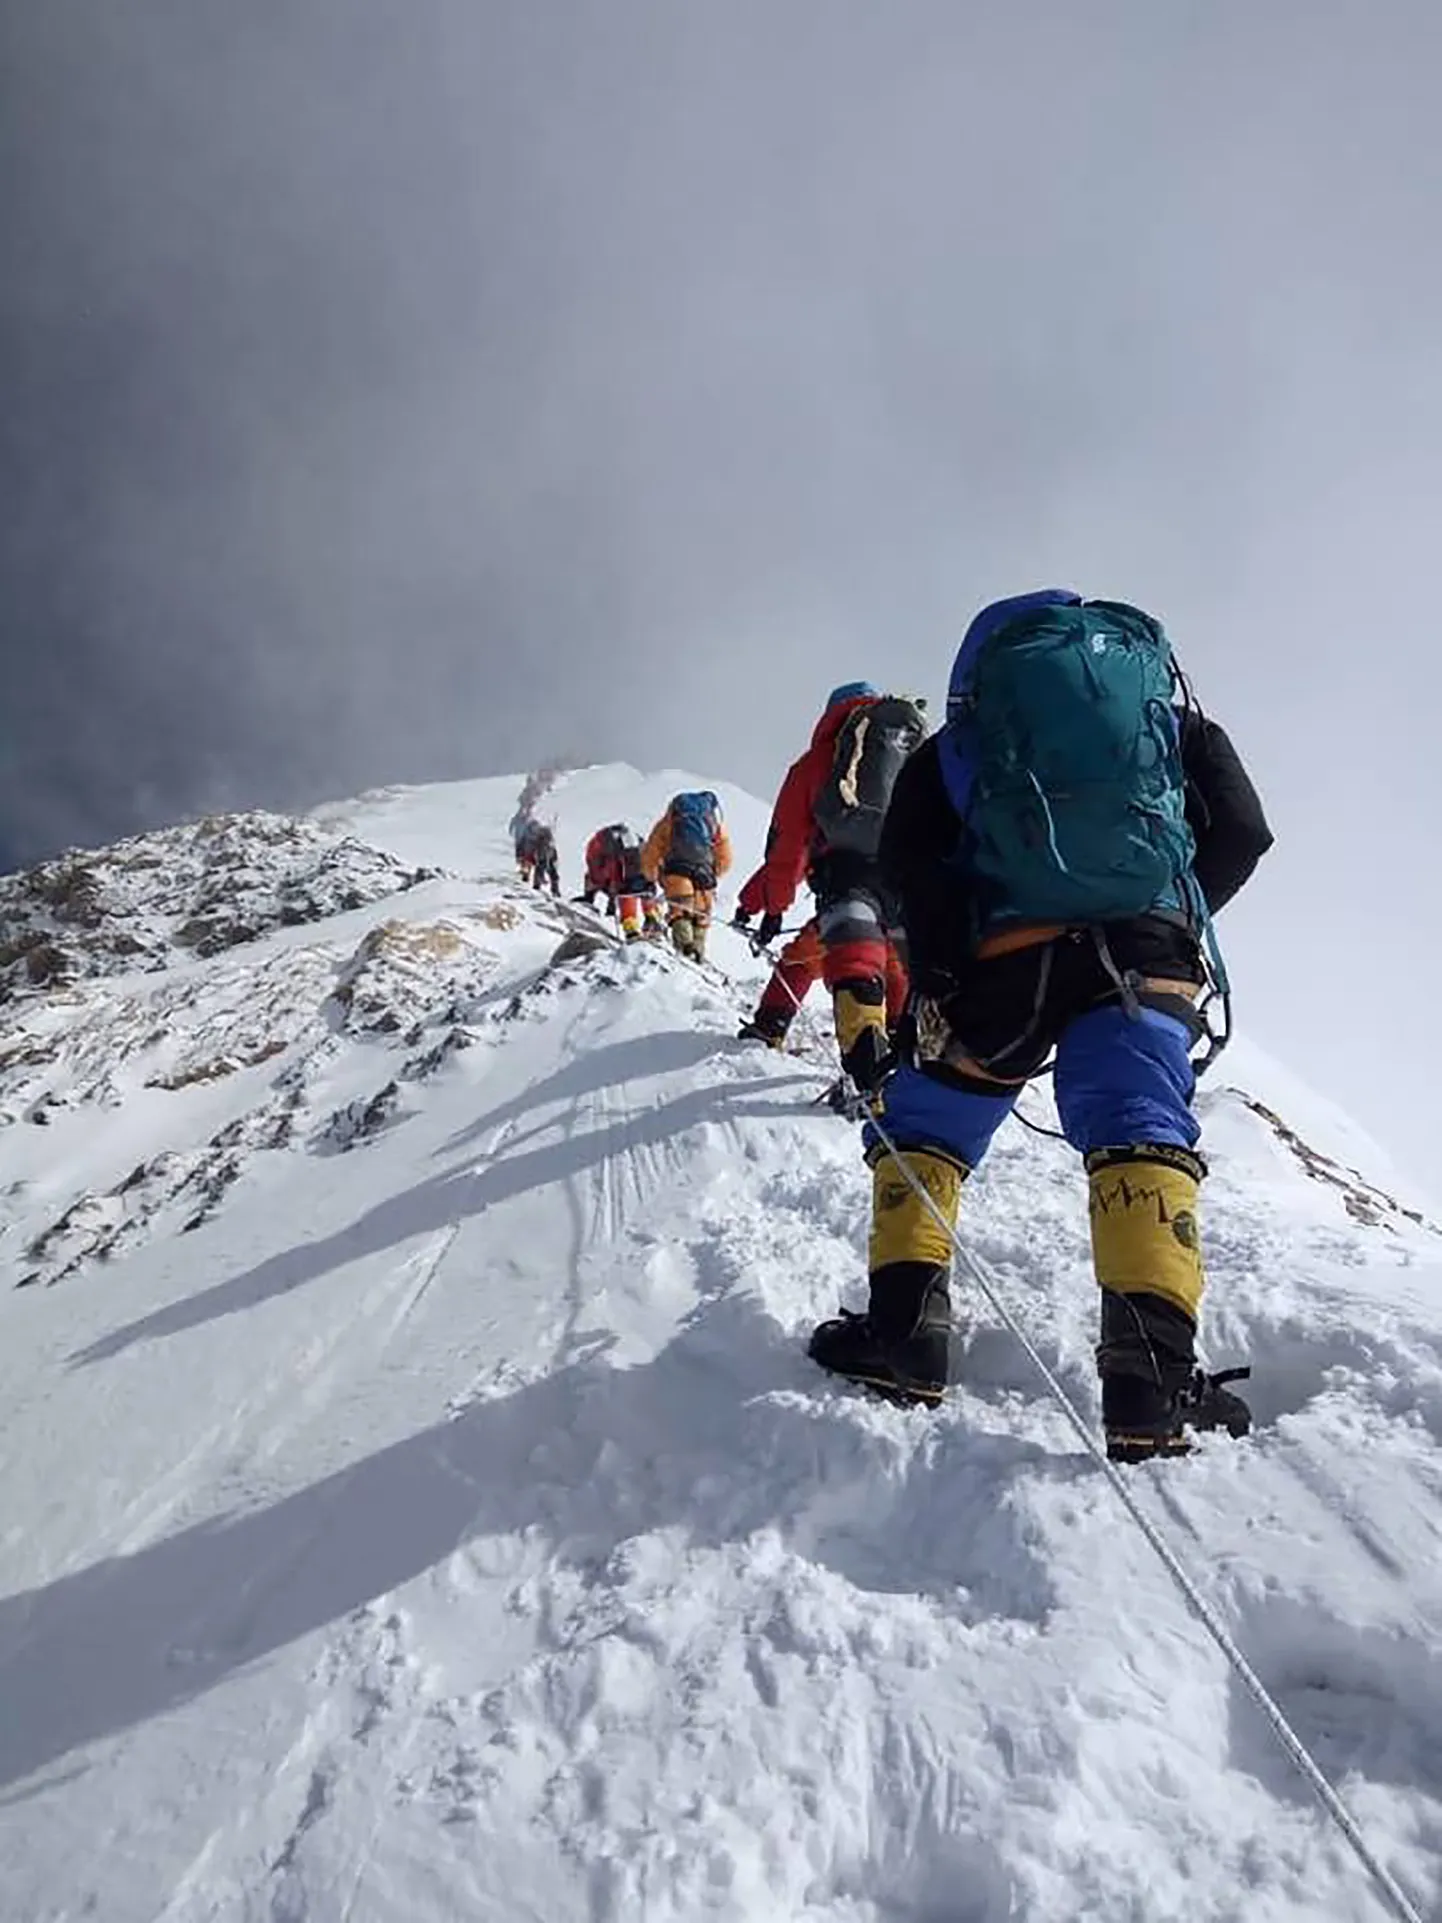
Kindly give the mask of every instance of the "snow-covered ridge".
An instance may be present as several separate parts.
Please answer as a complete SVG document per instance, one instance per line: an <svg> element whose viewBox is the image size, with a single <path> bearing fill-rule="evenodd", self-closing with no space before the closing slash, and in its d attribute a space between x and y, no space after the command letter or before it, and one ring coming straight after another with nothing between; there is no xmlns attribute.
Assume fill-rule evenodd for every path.
<svg viewBox="0 0 1442 1923"><path fill-rule="evenodd" d="M1232 1084L1226 1092L1264 1122L1310 1178L1336 1189L1349 1216L1365 1225L1399 1232L1406 1223L1442 1235L1442 1229L1417 1206L1410 1206L1366 1176L1363 1171L1319 1149L1263 1100Z"/></svg>
<svg viewBox="0 0 1442 1923"><path fill-rule="evenodd" d="M539 967L569 930L595 930L594 919L512 882L509 825L518 789L535 806L567 778L551 769L544 776L451 784L439 789L389 789L297 819L259 811L211 818L57 858L0 880L0 1003L11 1001L0 1049L0 1129L18 1122L52 1129L63 1118L126 1109L126 1124L88 1131L87 1154L99 1180L63 1179L54 1140L8 1158L23 1171L0 1197L0 1251L18 1265L20 1286L55 1282L164 1228L194 1230L211 1217L253 1154L300 1145L320 1153L352 1145L404 1110L404 1089L470 1040L466 1020L502 966L497 937L511 935L512 964ZM579 881L577 854L591 828L618 811L617 783L639 818L696 777L598 768L569 777L568 872ZM312 1089L340 1081L346 1041L386 1038L405 1047L375 1086L312 1115ZM426 852L406 859L351 830L347 818ZM177 1115L147 1097L203 1088L210 1098ZM492 874L485 884L463 883L443 872L444 858ZM732 790L744 842L760 805ZM399 896L414 893L402 920L390 911ZM202 1108L209 1118L203 1139L193 1139Z"/></svg>
<svg viewBox="0 0 1442 1923"><path fill-rule="evenodd" d="M955 1391L934 1419L837 1392L804 1359L809 1323L861 1292L869 1190L852 1129L811 1103L827 1077L824 1024L809 1017L800 1053L778 1057L733 1041L757 971L741 940L718 928L715 970L611 944L591 916L517 885L506 835L519 780L382 791L298 824L298 865L349 835L368 876L410 880L302 921L267 908L249 938L207 955L172 940L180 906L142 861L123 912L155 948L18 996L0 1042L0 1259L7 1281L60 1284L0 1290L0 1911L38 1923L89 1913L112 1923L483 1923L812 1919L816 1923L1221 1923L1380 1916L1369 1888L1001 1332L962 1294ZM1442 1564L1442 1243L1349 1124L1240 1043L1204 1096L1210 1357L1254 1362L1258 1434L1137 1475L1137 1487L1390 1866L1426 1906L1442 1900ZM1095 1406L1085 1189L1067 1149L1010 1127L966 1192L962 1226L1077 1402ZM643 826L687 776L592 768L561 777L546 796L572 886L585 833L618 815ZM282 830L234 827L234 899L277 904ZM724 786L742 875L760 850L766 810Z"/></svg>
<svg viewBox="0 0 1442 1923"><path fill-rule="evenodd" d="M30 991L49 989L96 975L165 967L180 954L208 957L282 927L311 923L415 885L426 876L380 850L309 820L258 812L204 818L181 827L127 839L99 851L73 850L14 875L0 876L0 1003Z"/></svg>
<svg viewBox="0 0 1442 1923"><path fill-rule="evenodd" d="M485 993L502 967L496 938L523 929L549 952L577 919L560 907L537 903L516 886L499 884L468 907L405 919L374 919L356 941L329 933L238 964L93 991L64 1028L21 1014L18 1037L0 1053L0 1121L22 1119L52 1127L68 1113L125 1106L125 1096L207 1090L212 1117L225 1117L202 1142L153 1147L106 1188L84 1188L46 1227L26 1238L20 1285L58 1281L90 1262L109 1258L166 1227L189 1232L207 1221L255 1153L298 1146L320 1154L351 1148L403 1114L406 1088L434 1074L452 1053L473 1044L477 1023L504 1017ZM363 1078L364 1092L333 1102L321 1092ZM353 1044L390 1043L377 1065ZM98 1151L127 1137L105 1134Z"/></svg>

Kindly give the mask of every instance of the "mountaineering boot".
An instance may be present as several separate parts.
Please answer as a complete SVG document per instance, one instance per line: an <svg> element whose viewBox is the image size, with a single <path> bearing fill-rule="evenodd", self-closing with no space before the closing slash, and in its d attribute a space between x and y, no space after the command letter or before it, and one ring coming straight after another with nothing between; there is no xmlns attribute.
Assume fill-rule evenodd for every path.
<svg viewBox="0 0 1442 1923"><path fill-rule="evenodd" d="M1115 1461L1140 1461L1156 1455L1184 1453L1187 1447L1180 1407L1180 1396L1195 1374L1195 1323L1178 1306L1157 1295L1139 1291L1123 1293L1101 1290L1101 1338L1096 1351L1096 1365L1101 1380L1102 1414L1108 1458Z"/></svg>
<svg viewBox="0 0 1442 1923"><path fill-rule="evenodd" d="M946 1268L916 1262L894 1264L871 1275L869 1307L865 1313L845 1311L817 1326L810 1339L807 1352L823 1369L874 1390L900 1403L936 1406L943 1398L948 1376L951 1311Z"/></svg>
<svg viewBox="0 0 1442 1923"><path fill-rule="evenodd" d="M695 923L690 915L680 915L671 921L670 927L672 942L677 953L688 959L699 959L695 944Z"/></svg>
<svg viewBox="0 0 1442 1923"><path fill-rule="evenodd" d="M857 979L837 984L833 991L833 1011L837 1041L843 1070L865 1094L874 1093L895 1063L886 1027L885 984L879 977Z"/></svg>
<svg viewBox="0 0 1442 1923"><path fill-rule="evenodd" d="M1119 1462L1186 1451L1183 1398L1196 1377L1195 1333L1204 1280L1197 1217L1199 1187L1206 1170L1202 1158L1181 1145L1148 1143L1093 1150L1087 1157L1093 1261L1102 1298L1101 1336L1096 1359L1102 1386L1102 1413L1108 1455Z"/></svg>
<svg viewBox="0 0 1442 1923"><path fill-rule="evenodd" d="M873 1210L869 1246L870 1298L865 1314L843 1313L814 1330L807 1352L824 1368L902 1401L935 1404L942 1400L948 1376L951 1311L947 1280L952 1253L949 1226L955 1223L966 1166L939 1149L912 1148L893 1153L872 1150Z"/></svg>
<svg viewBox="0 0 1442 1923"><path fill-rule="evenodd" d="M1102 1338L1097 1350L1097 1367L1101 1378L1103 1423L1108 1458L1118 1462L1138 1462L1155 1456L1185 1454L1190 1446L1187 1432L1224 1430L1235 1438L1249 1434L1252 1415L1245 1401L1224 1385L1250 1376L1246 1366L1210 1374L1197 1367L1194 1350L1195 1326L1190 1317L1167 1300L1145 1292L1120 1293L1102 1291Z"/></svg>
<svg viewBox="0 0 1442 1923"><path fill-rule="evenodd" d="M758 1040L777 1050L783 1049L790 1024L790 1016L786 1012L760 1006L755 1013L741 1024L738 1033L739 1038L745 1040Z"/></svg>

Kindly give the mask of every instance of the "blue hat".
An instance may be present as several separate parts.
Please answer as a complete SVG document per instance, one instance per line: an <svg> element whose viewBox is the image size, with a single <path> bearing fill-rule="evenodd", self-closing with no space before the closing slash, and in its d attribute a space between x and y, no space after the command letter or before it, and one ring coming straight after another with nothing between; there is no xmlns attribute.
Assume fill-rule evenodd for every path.
<svg viewBox="0 0 1442 1923"><path fill-rule="evenodd" d="M977 653L984 642L1015 617L1031 610L1048 606L1079 605L1083 598L1073 590L1049 588L1006 598L990 603L979 611L969 624L954 663L948 690L948 712L952 711L968 692L971 672Z"/></svg>
<svg viewBox="0 0 1442 1923"><path fill-rule="evenodd" d="M879 690L867 681L855 681L834 687L828 696L825 704L827 708L849 700L865 697L879 697Z"/></svg>

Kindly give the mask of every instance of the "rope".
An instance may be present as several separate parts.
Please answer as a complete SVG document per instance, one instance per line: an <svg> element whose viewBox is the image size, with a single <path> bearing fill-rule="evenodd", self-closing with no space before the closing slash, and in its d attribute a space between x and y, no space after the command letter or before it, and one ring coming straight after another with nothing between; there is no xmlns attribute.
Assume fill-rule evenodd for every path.
<svg viewBox="0 0 1442 1923"><path fill-rule="evenodd" d="M986 1263L966 1248L875 1114L868 1114L868 1121L920 1203L946 1236L958 1264L968 1274L991 1309L1021 1347L1089 1455L1246 1691L1279 1745L1351 1847L1391 1914L1405 1923L1425 1923L1420 1912L1375 1853L1345 1803L1156 1524L1144 1512L1129 1485L1109 1459L1070 1396L1011 1311ZM1033 1122L1014 1108L1012 1112L1032 1132L1063 1140L1060 1133ZM802 1004L779 971L777 975L799 1014ZM766 953L753 943L753 953Z"/></svg>
<svg viewBox="0 0 1442 1923"><path fill-rule="evenodd" d="M1115 1465L1109 1460L1073 1401L1008 1307L995 1280L982 1260L962 1245L955 1230L897 1148L883 1124L873 1114L868 1121L923 1207L946 1235L956 1259L1011 1335L1017 1340L1081 1442L1203 1626L1266 1721L1279 1744L1326 1812L1347 1840L1392 1914L1404 1923L1423 1923L1422 1915L1376 1855L1341 1798L1158 1527L1147 1516Z"/></svg>
<svg viewBox="0 0 1442 1923"><path fill-rule="evenodd" d="M920 1203L947 1238L957 1264L967 1273L994 1314L1016 1340L1094 1463L1263 1717L1277 1743L1354 1852L1390 1913L1402 1923L1425 1923L1421 1913L1375 1853L1354 1816L1247 1659L1158 1526L1146 1515L1125 1479L1108 1458L1070 1396L1011 1311L986 1263L965 1247L876 1115L866 1118ZM1055 1134L1014 1111L1025 1126L1040 1134ZM788 994L800 1014L802 1004L782 978Z"/></svg>
<svg viewBox="0 0 1442 1923"><path fill-rule="evenodd" d="M772 977L780 982L798 1015L803 1013L802 1001L795 993L780 968L779 963L773 962ZM759 956L764 954L769 961L771 957L766 949L756 949L752 951Z"/></svg>
<svg viewBox="0 0 1442 1923"><path fill-rule="evenodd" d="M756 932L740 926L733 921L729 924L735 932L742 935L756 958L764 958L774 964L770 944L762 944ZM794 927L780 929L771 938L772 942L779 940L789 940L802 932L806 924L799 924Z"/></svg>
<svg viewBox="0 0 1442 1923"><path fill-rule="evenodd" d="M1031 1119L1016 1104L1011 1111L1014 1118L1030 1131L1047 1139L1065 1142L1067 1138L1063 1131L1039 1123Z"/></svg>

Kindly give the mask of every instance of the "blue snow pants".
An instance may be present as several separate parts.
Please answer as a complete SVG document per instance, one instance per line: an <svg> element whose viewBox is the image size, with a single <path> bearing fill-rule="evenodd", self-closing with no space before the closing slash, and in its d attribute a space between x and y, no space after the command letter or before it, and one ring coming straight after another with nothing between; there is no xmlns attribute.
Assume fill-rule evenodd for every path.
<svg viewBox="0 0 1442 1923"><path fill-rule="evenodd" d="M1055 1090L1059 1119L1068 1143L1084 1154L1099 1148L1162 1144L1193 1148L1201 1132L1190 1108L1196 1082L1189 1057L1190 1031L1182 1019L1149 1007L1131 1015L1118 1003L1095 1008L1066 1024L1056 1041ZM1023 1084L983 1093L975 1085L959 1086L957 1077L930 1065L900 1067L885 1085L881 1119L897 1148L938 1148L973 1169L981 1162L998 1128L1010 1113Z"/></svg>

